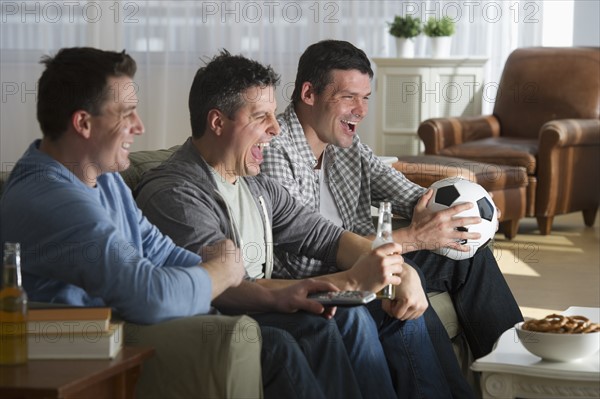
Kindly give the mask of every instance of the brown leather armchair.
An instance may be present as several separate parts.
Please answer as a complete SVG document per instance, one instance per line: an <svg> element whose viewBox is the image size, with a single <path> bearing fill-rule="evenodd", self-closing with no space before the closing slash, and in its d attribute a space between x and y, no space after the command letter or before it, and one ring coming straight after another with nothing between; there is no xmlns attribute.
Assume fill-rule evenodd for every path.
<svg viewBox="0 0 600 399"><path fill-rule="evenodd" d="M553 48L535 47L517 49L511 53L506 62L498 88L497 96L492 115L476 117L438 118L426 120L419 126L418 133L425 145L426 154L449 156L494 164L526 167L528 177L526 216L536 217L541 234L550 234L554 216L582 210L585 224L592 227L599 206L600 190L600 48Z"/></svg>

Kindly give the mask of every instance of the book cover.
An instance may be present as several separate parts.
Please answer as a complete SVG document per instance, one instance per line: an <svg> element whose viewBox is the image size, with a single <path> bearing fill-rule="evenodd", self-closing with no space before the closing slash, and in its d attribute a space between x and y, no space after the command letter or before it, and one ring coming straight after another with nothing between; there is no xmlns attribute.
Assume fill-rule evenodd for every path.
<svg viewBox="0 0 600 399"><path fill-rule="evenodd" d="M98 331L108 331L111 317L111 308L105 307L50 307L48 308L39 308L29 309L28 313L27 332L34 334L61 333L72 333L83 332L92 333Z"/></svg>
<svg viewBox="0 0 600 399"><path fill-rule="evenodd" d="M99 330L83 332L54 333L50 332L36 334L32 333L28 333L28 341L29 359L110 359L115 357L122 348L124 339L123 330L123 322L111 322L108 329L104 332Z"/></svg>

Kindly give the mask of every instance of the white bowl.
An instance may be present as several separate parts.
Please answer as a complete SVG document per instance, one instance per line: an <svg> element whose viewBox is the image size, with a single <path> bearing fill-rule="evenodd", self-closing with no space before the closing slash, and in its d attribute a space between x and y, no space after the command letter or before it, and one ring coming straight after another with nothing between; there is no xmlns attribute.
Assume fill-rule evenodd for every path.
<svg viewBox="0 0 600 399"><path fill-rule="evenodd" d="M557 361L572 361L588 357L596 353L600 348L600 332L596 332L583 334L566 334L543 332L537 332L521 329L523 322L515 324L516 333L521 343L529 352L546 360Z"/></svg>

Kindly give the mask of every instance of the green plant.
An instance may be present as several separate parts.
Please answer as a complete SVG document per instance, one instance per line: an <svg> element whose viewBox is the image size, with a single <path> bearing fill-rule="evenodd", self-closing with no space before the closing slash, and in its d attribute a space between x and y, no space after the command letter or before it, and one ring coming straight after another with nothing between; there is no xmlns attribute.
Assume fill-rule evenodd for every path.
<svg viewBox="0 0 600 399"><path fill-rule="evenodd" d="M453 20L447 16L445 16L440 20L439 20L431 16L423 26L423 31L427 36L431 37L450 36L455 33L455 24Z"/></svg>
<svg viewBox="0 0 600 399"><path fill-rule="evenodd" d="M412 38L418 36L421 32L421 23L420 19L409 16L404 17L400 16L395 16L393 23L388 22L389 29L389 33L393 36L400 38Z"/></svg>

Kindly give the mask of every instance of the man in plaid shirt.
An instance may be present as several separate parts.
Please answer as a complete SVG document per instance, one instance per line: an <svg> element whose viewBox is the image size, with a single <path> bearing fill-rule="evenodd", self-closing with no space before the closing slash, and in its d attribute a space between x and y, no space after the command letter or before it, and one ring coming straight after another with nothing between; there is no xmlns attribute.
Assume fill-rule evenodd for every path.
<svg viewBox="0 0 600 399"><path fill-rule="evenodd" d="M367 113L373 73L368 59L363 51L344 41L327 40L310 45L300 58L291 105L278 117L281 131L266 150L262 171L281 182L295 198L311 209L319 212L347 230L372 238L375 232L371 214L371 205L383 200L391 201L393 213L412 220L410 226L393 231L395 241L402 244L405 260L413 261L424 272L428 291L448 291L452 298L460 321L475 359L490 352L495 342L503 332L522 319L520 310L490 250L486 248L468 260L456 261L430 252L441 243L460 250L469 250L456 241L478 238L478 234L461 231L456 228L479 222L479 218L453 218L472 205L464 204L433 214L425 208L431 192L411 182L402 174L382 163L368 146L361 143L356 133L358 125ZM331 272L321 262L278 250L274 276L300 278ZM439 342L446 334L433 334L440 325L436 313L430 308L425 314L432 339L442 352L447 346ZM404 301L403 291L396 301Z"/></svg>

